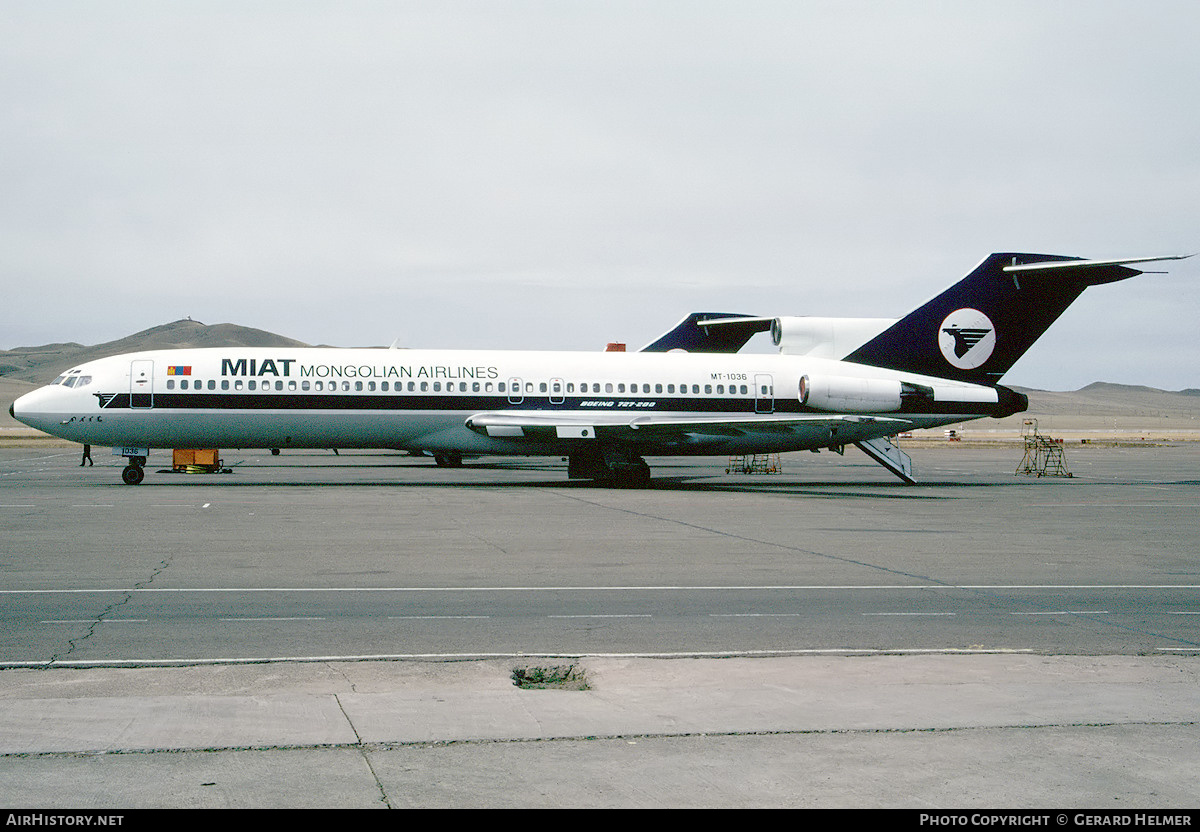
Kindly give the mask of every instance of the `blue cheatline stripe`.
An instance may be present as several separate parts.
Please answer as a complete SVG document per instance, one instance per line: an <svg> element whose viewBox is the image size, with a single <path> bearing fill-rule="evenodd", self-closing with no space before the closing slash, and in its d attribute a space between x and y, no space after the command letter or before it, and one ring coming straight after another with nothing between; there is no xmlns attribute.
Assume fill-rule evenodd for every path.
<svg viewBox="0 0 1200 832"><path fill-rule="evenodd" d="M204 410L319 411L452 411L471 412L515 410L578 414L621 412L631 417L655 413L723 413L749 416L756 412L756 399L747 397L680 397L654 398L599 394L567 397L561 402L551 402L547 396L525 396L519 404L512 404L506 395L473 395L296 393L156 392L153 396L153 409ZM996 406L983 403L933 402L925 400L916 408L904 403L901 409L888 414L937 414L990 415ZM778 414L821 413L792 399L775 399L773 413ZM102 408L109 410L130 409L130 394L96 394ZM584 406L584 402L614 402L612 406ZM644 403L640 406L616 406L621 402ZM149 401L137 405L147 409Z"/></svg>
<svg viewBox="0 0 1200 832"><path fill-rule="evenodd" d="M168 393L156 392L154 396L154 409L209 410L354 410L437 411L469 411L538 410L550 412L627 412L631 417L641 413L668 412L707 412L754 413L755 399L746 397L664 398L617 396L602 394L566 397L560 402L551 403L548 397L525 395L520 404L511 404L506 395L445 395L411 394L407 395L315 393L234 393L222 392ZM127 409L130 405L129 394L95 394L105 409ZM798 402L776 402L776 411L797 412L801 410ZM584 406L584 402L614 402L612 406ZM619 402L645 403L640 406L616 407Z"/></svg>

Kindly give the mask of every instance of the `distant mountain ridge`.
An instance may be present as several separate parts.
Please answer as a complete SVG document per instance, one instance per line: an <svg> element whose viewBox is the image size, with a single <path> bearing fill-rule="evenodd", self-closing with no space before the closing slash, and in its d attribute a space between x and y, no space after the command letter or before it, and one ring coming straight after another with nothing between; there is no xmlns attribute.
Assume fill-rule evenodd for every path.
<svg viewBox="0 0 1200 832"><path fill-rule="evenodd" d="M1166 391L1153 387L1102 382L1094 382L1078 390L1069 392L1047 391L1013 387L1029 396L1029 415L1049 415L1099 418L1122 417L1148 417L1195 421L1200 417L1200 392L1193 389L1178 391ZM1191 426L1180 424L1180 428Z"/></svg>
<svg viewBox="0 0 1200 832"><path fill-rule="evenodd" d="M1194 388L1188 388L1178 391L1164 391L1160 389L1146 386L1128 385L1097 381L1086 386L1075 392L1084 393L1120 394L1131 393L1156 393L1167 392L1179 395L1200 396L1200 389Z"/></svg>
<svg viewBox="0 0 1200 832"><path fill-rule="evenodd" d="M224 347L307 347L306 343L262 330L228 323L209 325L188 318L150 328L118 340L90 346L72 342L50 344L34 347L22 347L0 352L0 378L45 384L70 367L99 358L131 352L179 348Z"/></svg>

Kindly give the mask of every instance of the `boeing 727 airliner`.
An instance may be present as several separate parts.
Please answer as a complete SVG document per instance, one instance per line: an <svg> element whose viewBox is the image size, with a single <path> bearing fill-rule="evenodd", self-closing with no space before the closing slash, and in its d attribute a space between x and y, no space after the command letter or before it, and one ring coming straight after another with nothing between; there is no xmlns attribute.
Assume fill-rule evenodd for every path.
<svg viewBox="0 0 1200 832"><path fill-rule="evenodd" d="M386 448L430 452L440 464L457 464L464 455L561 455L569 458L568 477L635 486L650 480L646 455L720 455L834 449L854 444L903 480L913 482L909 459L886 439L899 432L1023 412L1028 399L998 383L1001 377L1086 287L1139 275L1130 264L1183 258L1175 256L1095 261L1061 256L1004 253L991 255L958 283L901 319L765 317L696 312L640 352L443 351L311 348L248 349L218 348L141 352L105 358L70 369L48 385L18 398L10 413L28 425L75 442L112 446L129 460L121 476L126 484L140 484L148 448ZM742 354L738 351L754 333L769 330L779 354Z"/></svg>

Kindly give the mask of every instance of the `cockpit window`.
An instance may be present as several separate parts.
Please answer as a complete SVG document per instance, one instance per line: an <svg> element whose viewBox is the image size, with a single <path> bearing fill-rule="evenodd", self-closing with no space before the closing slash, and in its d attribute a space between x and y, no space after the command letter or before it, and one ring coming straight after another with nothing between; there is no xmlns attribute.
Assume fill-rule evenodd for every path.
<svg viewBox="0 0 1200 832"><path fill-rule="evenodd" d="M69 388L75 387L80 377L76 376L69 376L63 383L63 385Z"/></svg>
<svg viewBox="0 0 1200 832"><path fill-rule="evenodd" d="M66 375L60 375L52 381L51 380L50 385L58 385L63 383L66 378Z"/></svg>

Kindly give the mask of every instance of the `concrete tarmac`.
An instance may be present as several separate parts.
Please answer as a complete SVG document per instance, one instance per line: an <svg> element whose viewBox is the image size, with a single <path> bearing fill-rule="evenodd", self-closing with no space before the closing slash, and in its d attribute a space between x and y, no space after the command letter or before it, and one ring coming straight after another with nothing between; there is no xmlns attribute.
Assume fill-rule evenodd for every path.
<svg viewBox="0 0 1200 832"><path fill-rule="evenodd" d="M1195 809L1200 770L1200 662L1192 620L1198 620L1197 447L1080 451L1074 481L1012 484L1013 451L913 451L931 484L910 490L858 459L821 456L779 478L724 479L719 461L672 463L667 479L646 492L561 492L560 473L539 464L439 470L392 464L355 469L355 458L252 460L224 481L152 474L135 490L71 459L5 450L0 481L7 670L0 671L0 802L10 808L269 807L821 807ZM933 597L958 596L966 583L1018 575L1022 581L1078 589L1104 584L1114 600L1124 585L1166 587L1152 612L1052 609L987 599L1009 619L1055 633L1017 649L960 643L967 607L896 640L905 650L849 650L844 634L792 630L789 651L730 650L730 629L703 611L685 619L690 658L653 658L651 649L548 652L445 661L256 660L205 629L208 601L149 625L142 636L101 635L102 625L129 633L110 609L81 608L87 623L46 623L31 598L109 586L133 597L149 582L185 590L240 584L323 586L322 581L393 585L393 574L368 572L389 502L403 505L414 530L425 517L439 521L421 540L423 584L473 580L480 586L506 576L466 561L585 582L598 587L660 580L759 585L804 576L828 586L872 583L890 568L898 586L919 575L941 583ZM623 518L661 562L631 550L617 563L598 548L574 559L535 533L549 509L581 540ZM204 522L178 523L182 505L200 500L241 506L246 520L196 557L178 554ZM576 665L587 689L526 690L513 685L514 669ZM522 528L456 525L446 507L467 501L493 519L516 516ZM89 664L61 662L56 626L75 642L102 641ZM149 551L111 545L136 519ZM863 615L875 633L903 630L910 618ZM177 656L181 642L196 650L183 666L152 666L146 655ZM328 541L347 540L339 570L326 571ZM361 652L379 653L382 630L363 630ZM891 547L885 534L916 516ZM309 639L300 622L276 624ZM1045 518L1046 505L1066 518L1058 525ZM504 558L463 552L470 543ZM600 646L608 629L587 625ZM512 634L534 626L514 618ZM209 633L193 645L188 629Z"/></svg>
<svg viewBox="0 0 1200 832"><path fill-rule="evenodd" d="M911 656L688 659L581 659L588 690L524 690L512 682L513 661L447 663L379 662L55 671L17 670L0 674L0 800L7 807L102 809L142 807L836 807L1122 809L1195 807L1200 766L1200 662L1191 657L936 656Z"/></svg>

